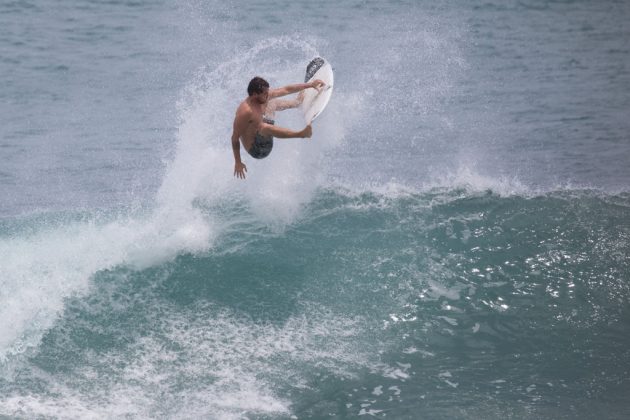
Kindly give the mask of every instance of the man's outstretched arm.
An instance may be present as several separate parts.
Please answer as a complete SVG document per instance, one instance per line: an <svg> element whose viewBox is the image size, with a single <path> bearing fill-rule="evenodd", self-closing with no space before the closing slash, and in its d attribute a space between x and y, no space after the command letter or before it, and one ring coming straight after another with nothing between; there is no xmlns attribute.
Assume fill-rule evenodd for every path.
<svg viewBox="0 0 630 420"><path fill-rule="evenodd" d="M272 114L277 111L282 111L288 109L295 108L299 107L302 103L304 98L304 91L301 91L296 98L288 100L275 99L272 101L270 101L267 109L267 113L271 113Z"/></svg>
<svg viewBox="0 0 630 420"><path fill-rule="evenodd" d="M322 81L318 79L309 83L304 83L288 85L277 89L270 90L269 95L269 99L284 96L302 91L309 88L314 88L318 90L326 84Z"/></svg>

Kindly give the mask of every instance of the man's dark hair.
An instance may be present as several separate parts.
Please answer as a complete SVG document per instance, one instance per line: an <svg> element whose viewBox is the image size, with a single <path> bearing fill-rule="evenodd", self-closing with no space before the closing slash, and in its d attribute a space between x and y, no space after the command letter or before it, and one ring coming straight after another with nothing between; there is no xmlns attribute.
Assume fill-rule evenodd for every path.
<svg viewBox="0 0 630 420"><path fill-rule="evenodd" d="M248 91L248 95L251 96L255 94L258 94L263 93L266 88L269 88L269 84L267 81L260 77L254 77L249 83L247 90Z"/></svg>

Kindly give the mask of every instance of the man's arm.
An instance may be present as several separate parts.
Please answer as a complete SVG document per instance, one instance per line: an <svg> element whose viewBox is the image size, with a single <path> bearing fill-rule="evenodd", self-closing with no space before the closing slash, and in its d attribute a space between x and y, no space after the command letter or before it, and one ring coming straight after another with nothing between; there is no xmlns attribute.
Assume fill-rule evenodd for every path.
<svg viewBox="0 0 630 420"><path fill-rule="evenodd" d="M287 109L296 108L302 104L304 97L304 91L301 91L296 98L288 100L283 100L277 99L270 101L268 106L267 111L271 113L278 111L282 111Z"/></svg>
<svg viewBox="0 0 630 420"><path fill-rule="evenodd" d="M280 88L274 89L269 91L269 99L284 96L302 91L309 88L314 88L319 90L325 83L319 79L309 83L304 83L288 85Z"/></svg>
<svg viewBox="0 0 630 420"><path fill-rule="evenodd" d="M247 171L246 165L241 161L240 152L240 137L242 130L242 124L239 124L239 117L238 112L235 118L233 126L233 131L231 139L232 146L235 162L234 171L234 175L238 178L245 179L245 174Z"/></svg>

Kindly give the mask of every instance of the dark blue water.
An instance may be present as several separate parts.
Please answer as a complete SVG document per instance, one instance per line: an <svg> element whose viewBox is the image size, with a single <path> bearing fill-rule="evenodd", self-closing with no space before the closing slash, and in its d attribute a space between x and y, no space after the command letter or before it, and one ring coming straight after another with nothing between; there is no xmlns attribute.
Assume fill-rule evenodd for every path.
<svg viewBox="0 0 630 420"><path fill-rule="evenodd" d="M627 418L630 414L630 256L630 137L629 7L627 2L392 2L352 1L317 5L299 2L95 1L10 1L0 5L0 126L0 416L11 418L430 418ZM263 75L275 86L301 81L306 63L319 54L334 64L336 84L331 104L314 126L314 139L277 141L270 159L248 161L248 180L235 180L229 140L234 112L252 75ZM301 129L300 115L287 111L278 124Z"/></svg>

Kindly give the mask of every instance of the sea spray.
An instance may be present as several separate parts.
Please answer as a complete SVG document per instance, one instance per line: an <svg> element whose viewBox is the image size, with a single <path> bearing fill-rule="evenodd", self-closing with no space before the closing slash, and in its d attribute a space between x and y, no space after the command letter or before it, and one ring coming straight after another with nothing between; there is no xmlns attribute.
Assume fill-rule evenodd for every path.
<svg viewBox="0 0 630 420"><path fill-rule="evenodd" d="M269 40L254 47L249 52L202 75L185 90L179 103L181 120L177 133L174 159L168 165L153 208L141 216L116 216L112 221L90 220L36 232L26 238L8 238L2 240L3 253L2 276L4 280L3 307L10 322L3 327L0 355L6 365L9 356L26 352L38 345L42 336L62 312L64 299L89 291L90 280L95 273L122 265L142 269L165 262L180 254L207 251L222 230L220 221L229 225L232 221L230 215L217 215L199 208L201 202L206 209L235 201L246 202L254 216L279 229L294 220L325 178L318 166L322 152L336 146L343 136L342 119L333 115L318 122L323 135L293 142L278 141L272 157L262 162L251 162L248 181L240 182L232 177L233 159L229 145L230 131L236 101L243 96L243 86L236 84L265 57L270 78L300 72L301 66L315 51L309 44L282 38ZM290 65L270 54L278 50L295 57ZM288 122L301 124L295 117Z"/></svg>
<svg viewBox="0 0 630 420"><path fill-rule="evenodd" d="M214 68L203 71L187 86L179 103L181 122L177 134L177 150L158 194L158 201L168 207L171 202L201 200L207 205L228 200L245 200L257 216L278 227L297 218L300 209L326 180L323 160L324 154L340 144L360 109L360 105L356 95L344 93L343 87L339 87L339 96L314 127L314 136L310 139L276 139L273 153L269 158L260 161L249 159L245 150L241 148L241 155L248 168L247 179L244 183L233 177L233 158L230 141L235 110L239 102L246 97L246 85L253 75L262 75L270 81L273 87L297 83L302 79L306 64L318 51L306 41L287 36L258 42L255 46ZM277 124L300 130L305 125L295 110L277 114Z"/></svg>

